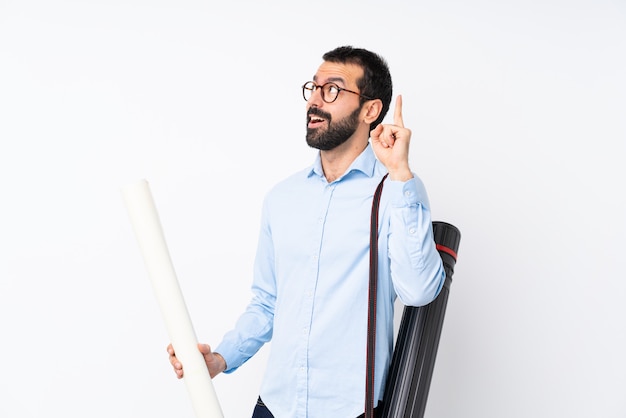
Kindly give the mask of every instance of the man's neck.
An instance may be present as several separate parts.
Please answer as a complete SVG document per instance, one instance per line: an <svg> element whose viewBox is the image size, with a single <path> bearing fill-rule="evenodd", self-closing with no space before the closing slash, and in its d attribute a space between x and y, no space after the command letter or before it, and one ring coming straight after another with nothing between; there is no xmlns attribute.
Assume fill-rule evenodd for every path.
<svg viewBox="0 0 626 418"><path fill-rule="evenodd" d="M325 151L320 151L321 162L324 174L329 184L342 176L354 161L363 151L368 146L368 137L364 141L347 141L343 144L331 150Z"/></svg>

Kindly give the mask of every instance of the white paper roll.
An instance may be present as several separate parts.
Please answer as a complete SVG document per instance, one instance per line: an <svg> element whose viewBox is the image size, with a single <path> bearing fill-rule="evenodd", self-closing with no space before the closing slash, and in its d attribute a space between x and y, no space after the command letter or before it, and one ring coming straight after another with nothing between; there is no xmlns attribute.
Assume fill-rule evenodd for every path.
<svg viewBox="0 0 626 418"><path fill-rule="evenodd" d="M132 225L141 250L153 289L166 325L167 331L178 358L184 366L184 379L197 418L224 418L204 359L197 346L198 342L171 260L153 198L147 181L141 180L122 188L122 192Z"/></svg>

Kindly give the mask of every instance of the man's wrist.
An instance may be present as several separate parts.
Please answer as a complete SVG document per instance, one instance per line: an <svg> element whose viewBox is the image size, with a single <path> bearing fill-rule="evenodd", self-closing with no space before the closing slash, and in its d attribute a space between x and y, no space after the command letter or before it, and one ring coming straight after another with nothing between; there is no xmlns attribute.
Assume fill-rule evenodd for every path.
<svg viewBox="0 0 626 418"><path fill-rule="evenodd" d="M223 366L223 369L220 371L222 372L226 371L228 367L226 362L224 358L220 353L214 352L213 354L217 357L218 357L220 362Z"/></svg>
<svg viewBox="0 0 626 418"><path fill-rule="evenodd" d="M413 174L409 168L404 168L406 169L390 170L389 171L389 176L390 180L394 181L398 181L405 182L413 178Z"/></svg>

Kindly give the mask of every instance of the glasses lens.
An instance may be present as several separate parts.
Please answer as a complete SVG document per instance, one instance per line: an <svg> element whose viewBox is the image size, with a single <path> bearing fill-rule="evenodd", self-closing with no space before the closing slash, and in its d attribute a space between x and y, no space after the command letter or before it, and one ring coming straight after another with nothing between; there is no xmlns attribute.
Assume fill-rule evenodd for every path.
<svg viewBox="0 0 626 418"><path fill-rule="evenodd" d="M336 100L339 93L339 88L336 84L332 83L327 83L322 87L323 99L324 101L328 103L332 103Z"/></svg>
<svg viewBox="0 0 626 418"><path fill-rule="evenodd" d="M308 82L304 84L302 88L303 94L305 101L308 101L316 88L315 84L312 82Z"/></svg>

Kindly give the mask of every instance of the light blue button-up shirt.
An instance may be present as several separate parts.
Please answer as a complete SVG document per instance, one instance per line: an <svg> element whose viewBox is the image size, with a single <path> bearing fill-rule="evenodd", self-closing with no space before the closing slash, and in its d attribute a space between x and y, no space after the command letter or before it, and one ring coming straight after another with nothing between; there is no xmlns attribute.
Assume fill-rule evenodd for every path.
<svg viewBox="0 0 626 418"><path fill-rule="evenodd" d="M373 194L386 170L368 146L343 175L329 184L324 176L319 155L313 166L290 177L276 185L265 198L252 287L253 297L246 310L216 349L226 361L230 373L255 354L264 343L272 341L267 368L260 392L262 399L276 418L353 418L364 412L369 265L369 228ZM379 223L379 264L375 385L375 399L381 399L393 348L393 321L394 301L397 296L405 305L420 306L434 300L443 285L445 274L440 257L434 245L428 198L421 180L416 177L406 182L386 180L380 204Z"/></svg>

